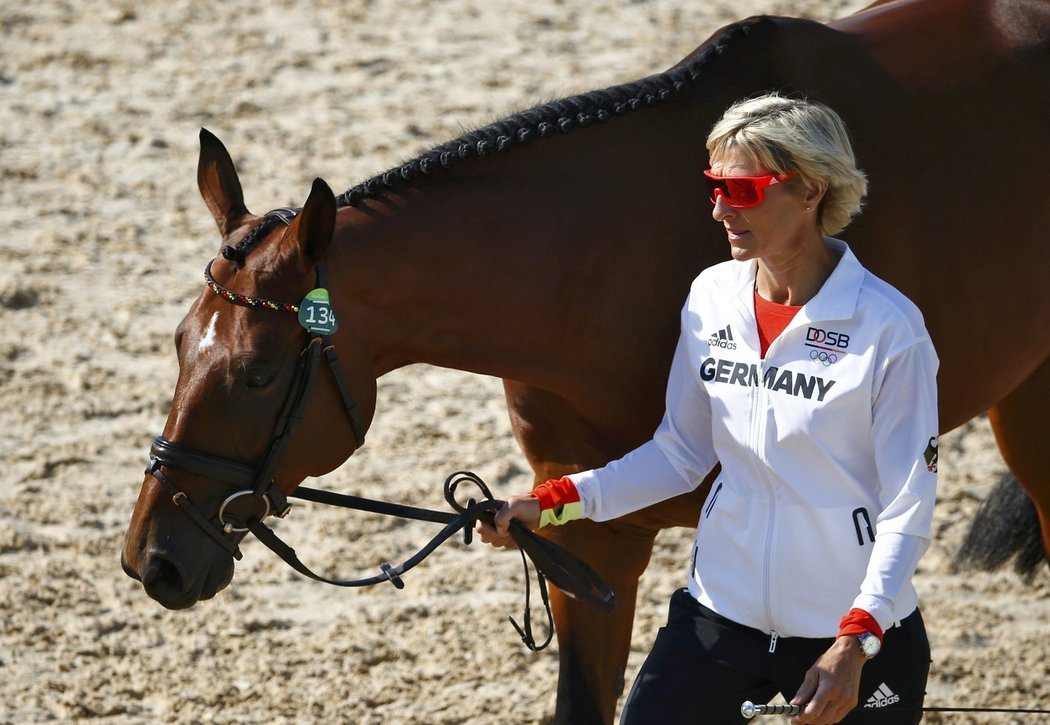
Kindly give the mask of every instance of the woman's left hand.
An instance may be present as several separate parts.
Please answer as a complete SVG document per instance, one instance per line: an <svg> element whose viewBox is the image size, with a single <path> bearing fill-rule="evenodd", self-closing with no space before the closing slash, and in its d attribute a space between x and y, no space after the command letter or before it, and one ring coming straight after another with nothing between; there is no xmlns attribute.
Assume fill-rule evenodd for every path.
<svg viewBox="0 0 1050 725"><path fill-rule="evenodd" d="M794 705L806 705L802 712L791 720L792 725L828 725L840 722L858 703L861 672L866 659L855 636L840 636L806 673L804 681L797 693L789 702Z"/></svg>

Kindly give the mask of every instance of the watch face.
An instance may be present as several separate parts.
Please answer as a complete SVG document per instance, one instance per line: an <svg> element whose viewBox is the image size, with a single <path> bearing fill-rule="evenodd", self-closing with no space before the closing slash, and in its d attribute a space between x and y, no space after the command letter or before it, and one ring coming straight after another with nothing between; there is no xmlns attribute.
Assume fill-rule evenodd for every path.
<svg viewBox="0 0 1050 725"><path fill-rule="evenodd" d="M878 654L881 648L881 643L876 635L869 633L858 637L863 653L869 658L873 657Z"/></svg>

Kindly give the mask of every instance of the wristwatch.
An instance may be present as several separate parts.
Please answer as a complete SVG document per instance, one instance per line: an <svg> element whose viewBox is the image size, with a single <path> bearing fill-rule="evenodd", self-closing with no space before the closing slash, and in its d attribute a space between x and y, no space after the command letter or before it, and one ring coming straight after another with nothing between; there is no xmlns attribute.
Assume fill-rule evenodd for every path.
<svg viewBox="0 0 1050 725"><path fill-rule="evenodd" d="M862 652L868 660L878 655L881 649L881 642L875 634L868 632L856 635Z"/></svg>

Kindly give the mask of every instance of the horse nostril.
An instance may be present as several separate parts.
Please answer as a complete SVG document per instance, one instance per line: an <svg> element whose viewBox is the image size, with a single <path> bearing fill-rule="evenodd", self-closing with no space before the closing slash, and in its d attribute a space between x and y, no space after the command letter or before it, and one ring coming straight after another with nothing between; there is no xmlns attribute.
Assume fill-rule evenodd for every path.
<svg viewBox="0 0 1050 725"><path fill-rule="evenodd" d="M149 559L145 568L141 573L141 582L149 595L165 606L176 608L185 597L184 580L177 566L162 556L154 554Z"/></svg>

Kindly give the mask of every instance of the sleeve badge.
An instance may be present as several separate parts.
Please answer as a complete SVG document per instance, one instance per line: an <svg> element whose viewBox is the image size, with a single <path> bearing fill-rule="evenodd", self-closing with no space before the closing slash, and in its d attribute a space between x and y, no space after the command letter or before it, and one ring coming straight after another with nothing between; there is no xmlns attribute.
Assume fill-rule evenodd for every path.
<svg viewBox="0 0 1050 725"><path fill-rule="evenodd" d="M937 473L938 455L938 439L936 436L930 438L924 452L923 457L929 472L933 473Z"/></svg>

